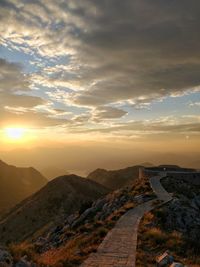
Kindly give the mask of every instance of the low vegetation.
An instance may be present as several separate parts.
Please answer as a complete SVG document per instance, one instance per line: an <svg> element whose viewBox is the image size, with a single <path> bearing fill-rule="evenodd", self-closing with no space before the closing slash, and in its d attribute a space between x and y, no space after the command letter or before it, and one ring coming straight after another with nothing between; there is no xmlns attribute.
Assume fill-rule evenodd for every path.
<svg viewBox="0 0 200 267"><path fill-rule="evenodd" d="M155 260L157 256L168 250L175 260L191 267L195 267L200 266L200 223L199 225L200 217L200 188L192 185L184 181L177 181L169 177L164 179L162 183L166 189L174 195L174 200L145 215L141 221L138 236L138 246L137 251L136 266L142 267L146 266L150 267L156 264Z"/></svg>
<svg viewBox="0 0 200 267"><path fill-rule="evenodd" d="M67 266L65 267L79 266L89 255L91 253L96 251L99 245L103 240L107 233L113 228L120 217L130 209L134 208L138 203L135 197L142 194L148 198L154 197L148 181L148 180L136 180L132 185L113 192L93 203L86 201L88 202L83 203L79 210L74 216L70 223L68 223L69 219L66 218L65 223L57 225L56 227L45 230L45 233L39 237L34 239L32 242L21 244L11 244L11 251L15 258L25 255L27 253L39 266Z"/></svg>
<svg viewBox="0 0 200 267"><path fill-rule="evenodd" d="M142 267L146 266L151 267L155 266L156 262L155 263L156 256L163 253L167 250L172 254L176 261L182 262L182 263L191 266L189 267L195 266L199 266L200 262L199 253L195 252L194 248L188 241L183 234L177 231L168 231L162 228L161 224L157 223L157 218L156 214L152 213L148 213L141 221L138 235L138 243L136 263L137 267Z"/></svg>

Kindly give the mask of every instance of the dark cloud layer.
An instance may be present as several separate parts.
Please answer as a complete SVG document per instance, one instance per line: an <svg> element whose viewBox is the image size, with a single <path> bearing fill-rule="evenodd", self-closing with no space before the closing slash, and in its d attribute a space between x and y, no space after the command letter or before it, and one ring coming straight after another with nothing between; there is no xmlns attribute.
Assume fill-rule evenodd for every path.
<svg viewBox="0 0 200 267"><path fill-rule="evenodd" d="M15 63L8 62L4 59L0 59L0 126L4 126L10 124L8 123L15 124L19 123L23 124L26 120L27 121L35 123L35 121L41 121L45 122L44 115L37 114L36 112L30 110L38 105L42 105L47 102L39 97L27 95L28 91L30 91L29 87L30 83L29 78L23 72L21 66ZM48 117L45 121L49 121Z"/></svg>
<svg viewBox="0 0 200 267"><path fill-rule="evenodd" d="M200 2L195 0L124 0L84 0L61 0L57 1L51 0L23 1L5 0L0 2L0 14L2 22L0 29L1 37L0 42L13 48L17 47L26 53L32 52L47 59L67 56L66 65L56 65L52 67L51 72L41 68L32 80L33 83L73 90L62 95L63 103L69 103L73 105L92 107L91 114L96 108L95 119L110 119L119 118L127 113L123 110L116 108L118 103L125 103L137 107L147 105L153 100L158 100L168 96L181 95L188 91L199 91L200 79L200 51L199 47L200 39L199 31L200 25ZM5 71L1 77L4 85L3 91L25 90L29 82L26 77L21 74L20 67L1 60L0 64L4 69L9 68L9 73ZM40 99L32 99L36 106L36 101ZM53 102L55 96L51 93ZM110 107L114 103L116 107ZM6 29L3 25L7 25Z"/></svg>
<svg viewBox="0 0 200 267"><path fill-rule="evenodd" d="M8 93L9 92L24 91L28 90L29 84L28 78L27 77L22 71L22 67L19 65L15 63L12 63L8 62L4 59L0 59L0 92L4 92Z"/></svg>
<svg viewBox="0 0 200 267"><path fill-rule="evenodd" d="M117 108L106 106L102 107L99 107L94 111L93 118L95 121L99 121L109 119L115 119L120 118L127 114L127 112L123 110Z"/></svg>
<svg viewBox="0 0 200 267"><path fill-rule="evenodd" d="M198 45L200 38L198 32L200 24L199 14L200 4L196 1L139 1L135 0L133 1L96 1L97 10L100 15L97 19L91 18L91 26L90 30L82 35L82 41L86 47L82 52L81 56L86 60L93 63L94 68L88 67L88 72L84 72L82 77L88 80L92 79L97 81L89 90L76 95L74 102L85 105L96 105L105 104L122 100L131 99L136 102L141 98L152 100L168 95L181 94L186 90L199 86L200 82L200 53Z"/></svg>
<svg viewBox="0 0 200 267"><path fill-rule="evenodd" d="M23 94L26 93L31 90L29 89L30 83L29 77L23 73L22 68L23 67L18 64L9 62L5 60L0 58L0 105L1 107L6 106L23 107L27 108L28 107L33 107L39 105L41 105L45 103L45 101L38 97L31 96L26 94L27 95Z"/></svg>

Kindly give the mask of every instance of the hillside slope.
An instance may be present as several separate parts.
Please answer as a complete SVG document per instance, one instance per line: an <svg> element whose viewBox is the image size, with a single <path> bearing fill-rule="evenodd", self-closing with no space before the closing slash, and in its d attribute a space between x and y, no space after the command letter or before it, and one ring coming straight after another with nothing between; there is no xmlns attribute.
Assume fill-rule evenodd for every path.
<svg viewBox="0 0 200 267"><path fill-rule="evenodd" d="M15 262L18 262L19 258L29 254L29 260L36 263L39 266L79 266L88 257L90 253L95 252L97 248L102 241L109 230L113 228L120 217L129 210L139 204L152 199L154 195L147 179L138 179L128 186L110 193L93 202L88 205L82 205L79 211L67 216L59 222L47 226L43 232L39 231L36 236L21 243L9 246L11 252L14 258Z"/></svg>
<svg viewBox="0 0 200 267"><path fill-rule="evenodd" d="M87 178L97 182L105 186L106 187L114 190L130 184L134 180L138 178L139 168L142 166L134 166L132 167L128 167L123 169L117 170L112 170L98 169L90 173Z"/></svg>
<svg viewBox="0 0 200 267"><path fill-rule="evenodd" d="M31 167L29 168L21 168L6 164L6 163L0 160L0 213L10 208L29 196L34 193L46 184L47 182L46 178L39 172L35 169Z"/></svg>
<svg viewBox="0 0 200 267"><path fill-rule="evenodd" d="M11 210L9 214L0 223L0 239L2 243L13 241L20 241L25 239L40 229L41 230L44 226L53 222L61 220L66 216L78 210L83 204L97 199L108 192L108 189L90 180L74 175L68 175L59 177L51 181L44 187L33 195L23 201Z"/></svg>

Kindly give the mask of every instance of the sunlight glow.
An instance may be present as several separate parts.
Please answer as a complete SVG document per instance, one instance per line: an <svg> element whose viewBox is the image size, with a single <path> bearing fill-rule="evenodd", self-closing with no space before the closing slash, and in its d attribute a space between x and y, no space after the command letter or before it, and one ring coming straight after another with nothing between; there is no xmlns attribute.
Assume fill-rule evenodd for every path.
<svg viewBox="0 0 200 267"><path fill-rule="evenodd" d="M25 128L5 128L5 134L7 138L14 140L19 140L23 138L26 130Z"/></svg>

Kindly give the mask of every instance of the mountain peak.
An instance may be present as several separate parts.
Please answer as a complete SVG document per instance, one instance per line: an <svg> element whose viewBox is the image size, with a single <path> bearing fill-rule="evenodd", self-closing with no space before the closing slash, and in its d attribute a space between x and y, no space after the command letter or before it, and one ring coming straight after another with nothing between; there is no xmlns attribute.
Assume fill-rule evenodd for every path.
<svg viewBox="0 0 200 267"><path fill-rule="evenodd" d="M74 174L68 175L58 177L49 182L42 188L34 194L23 201L13 208L0 224L0 239L5 241L8 240L18 241L22 240L44 226L56 220L62 220L64 216L68 215L80 209L84 202L85 203L93 201L103 196L109 192L105 187L93 181L81 177ZM13 231L7 230L3 231L5 225L10 229L14 229ZM35 219L35 214L37 214L37 219Z"/></svg>
<svg viewBox="0 0 200 267"><path fill-rule="evenodd" d="M25 198L29 196L38 190L47 183L47 181L45 177L38 171L35 168L31 167L25 168L27 167L18 167L11 165L8 164L1 160L0 161L0 193L1 197L0 208L0 212L5 211L15 205L19 202Z"/></svg>
<svg viewBox="0 0 200 267"><path fill-rule="evenodd" d="M89 174L87 178L97 182L103 185L108 188L113 189L117 189L123 186L125 186L132 182L136 179L138 178L139 170L140 166L131 166L133 167L128 167L123 169L115 170L108 170L110 171L103 169L97 169Z"/></svg>
<svg viewBox="0 0 200 267"><path fill-rule="evenodd" d="M0 159L0 166L4 166L9 165L7 164L3 161Z"/></svg>

